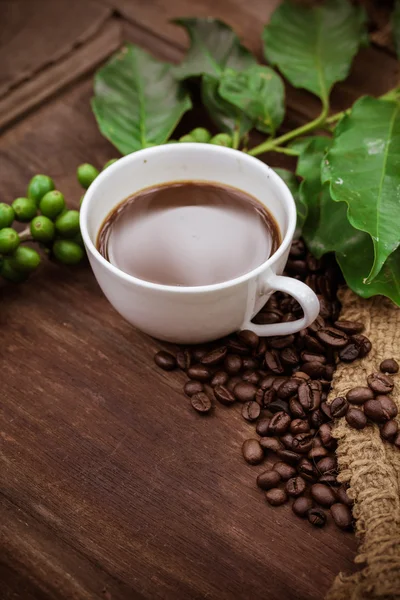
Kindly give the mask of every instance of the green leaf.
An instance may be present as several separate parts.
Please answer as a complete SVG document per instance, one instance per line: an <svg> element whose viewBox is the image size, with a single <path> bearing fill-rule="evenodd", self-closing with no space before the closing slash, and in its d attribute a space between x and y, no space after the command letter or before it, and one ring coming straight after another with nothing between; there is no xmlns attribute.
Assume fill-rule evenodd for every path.
<svg viewBox="0 0 400 600"><path fill-rule="evenodd" d="M394 9L391 20L392 26L392 32L394 44L396 49L397 55L400 59L400 0L396 0Z"/></svg>
<svg viewBox="0 0 400 600"><path fill-rule="evenodd" d="M183 62L174 69L176 76L180 79L206 74L220 76L226 67L238 70L245 69L256 63L256 58L240 42L238 37L229 26L219 20L210 18L181 18L173 21L187 30L191 44Z"/></svg>
<svg viewBox="0 0 400 600"><path fill-rule="evenodd" d="M238 130L240 138L252 128L252 121L240 109L223 99L220 95L218 90L219 86L219 78L211 75L203 75L201 83L201 88L202 102L206 108L214 122L221 131L232 134Z"/></svg>
<svg viewBox="0 0 400 600"><path fill-rule="evenodd" d="M260 131L273 134L283 121L285 109L284 104L284 85L278 74L269 67L259 65L255 65L244 71L235 71L229 68L223 73L219 87L219 92L222 97L242 110L252 121L255 127Z"/></svg>
<svg viewBox="0 0 400 600"><path fill-rule="evenodd" d="M295 201L296 207L297 217L297 221L295 233L295 238L300 237L304 223L306 219L307 215L307 206L304 202L300 197L299 192L299 182L295 174L288 170L279 168L274 168L274 171L281 177L288 187L292 194Z"/></svg>
<svg viewBox="0 0 400 600"><path fill-rule="evenodd" d="M354 6L345 0L328 0L324 4L311 7L300 6L288 0L285 0L273 14L270 22L265 28L263 37L265 56L272 65L276 65L288 80L296 87L303 88L317 95L327 107L330 90L336 82L344 80L348 75L352 61L360 45L365 39L365 25L366 17L364 9Z"/></svg>
<svg viewBox="0 0 400 600"><path fill-rule="evenodd" d="M348 219L354 227L371 235L374 249L374 258L367 282L371 282L377 275L390 254L400 245L400 104L396 102L384 101L365 96L355 103L350 114L344 118L336 128L333 145L326 158L323 169L323 179L330 183L331 196L335 201L348 203Z"/></svg>
<svg viewBox="0 0 400 600"><path fill-rule="evenodd" d="M122 154L128 154L151 144L155 145L164 143L173 131L184 113L191 108L191 102L181 83L177 82L172 73L172 65L158 61L143 50L133 45L127 45L95 74L94 95L92 102L92 108L102 134L114 144Z"/></svg>

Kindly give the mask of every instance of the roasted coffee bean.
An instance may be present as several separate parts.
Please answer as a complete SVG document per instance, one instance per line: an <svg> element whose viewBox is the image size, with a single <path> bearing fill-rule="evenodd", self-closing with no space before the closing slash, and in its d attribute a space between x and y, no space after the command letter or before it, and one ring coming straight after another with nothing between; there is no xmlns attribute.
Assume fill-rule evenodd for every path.
<svg viewBox="0 0 400 600"><path fill-rule="evenodd" d="M269 450L276 453L277 451L285 449L283 445L278 438L268 437L262 437L259 441L263 449L268 450Z"/></svg>
<svg viewBox="0 0 400 600"><path fill-rule="evenodd" d="M357 386L349 391L346 395L348 402L355 405L363 405L366 401L374 398L374 394L370 388L362 386Z"/></svg>
<svg viewBox="0 0 400 600"><path fill-rule="evenodd" d="M284 462L279 461L274 464L273 467L274 470L279 473L280 476L283 481L286 481L296 476L296 469L292 466Z"/></svg>
<svg viewBox="0 0 400 600"><path fill-rule="evenodd" d="M286 492L282 489L277 488L273 488L269 490L265 493L265 494L267 502L272 506L279 506L284 504L288 499Z"/></svg>
<svg viewBox="0 0 400 600"><path fill-rule="evenodd" d="M322 509L318 508L312 508L308 511L307 515L308 521L314 526L319 527L323 527L325 524L327 519L325 513Z"/></svg>
<svg viewBox="0 0 400 600"><path fill-rule="evenodd" d="M363 412L359 409L355 408L350 408L346 414L345 418L347 422L352 428L360 430L365 428L367 424L367 418Z"/></svg>
<svg viewBox="0 0 400 600"><path fill-rule="evenodd" d="M362 332L364 328L363 323L355 321L339 320L334 322L335 328L345 332L346 334L351 335L357 334Z"/></svg>
<svg viewBox="0 0 400 600"><path fill-rule="evenodd" d="M252 331L248 330L241 330L237 335L239 339L240 342L246 346L253 349L258 347L259 342L259 338L257 334Z"/></svg>
<svg viewBox="0 0 400 600"><path fill-rule="evenodd" d="M334 365L331 365L329 364L325 366L325 376L324 374L325 379L329 381L329 382L332 380L335 369Z"/></svg>
<svg viewBox="0 0 400 600"><path fill-rule="evenodd" d="M298 387L302 382L302 380L292 377L281 384L278 389L277 392L278 397L282 399L288 399L293 396L297 394Z"/></svg>
<svg viewBox="0 0 400 600"><path fill-rule="evenodd" d="M316 339L310 335L306 335L304 338L304 346L308 351L316 353L324 353L324 346Z"/></svg>
<svg viewBox="0 0 400 600"><path fill-rule="evenodd" d="M303 496L299 496L293 503L292 506L292 510L296 516L303 518L305 518L312 507L312 500L309 498Z"/></svg>
<svg viewBox="0 0 400 600"><path fill-rule="evenodd" d="M396 360L392 359L386 359L380 363L380 371L384 373L388 373L393 374L397 373L399 370L399 365Z"/></svg>
<svg viewBox="0 0 400 600"><path fill-rule="evenodd" d="M226 385L226 386L230 391L234 391L233 390L237 384L242 382L242 380L240 376L234 376L229 379L227 384Z"/></svg>
<svg viewBox="0 0 400 600"><path fill-rule="evenodd" d="M222 386L226 385L229 379L229 375L224 371L217 371L214 375L210 383L210 384L213 388L217 386Z"/></svg>
<svg viewBox="0 0 400 600"><path fill-rule="evenodd" d="M318 434L314 436L313 443L313 447L323 447L322 444L322 442ZM315 429L310 431L314 434Z"/></svg>
<svg viewBox="0 0 400 600"><path fill-rule="evenodd" d="M176 361L179 368L183 370L187 370L191 365L191 355L189 350L185 349L177 352L176 357Z"/></svg>
<svg viewBox="0 0 400 600"><path fill-rule="evenodd" d="M306 249L303 241L299 239L298 240L294 240L291 245L290 252L290 256L293 258L300 258L304 257L306 253Z"/></svg>
<svg viewBox="0 0 400 600"><path fill-rule="evenodd" d="M268 390L268 389L272 388L276 376L267 376L262 379L261 379L259 383L259 387L264 390Z"/></svg>
<svg viewBox="0 0 400 600"><path fill-rule="evenodd" d="M319 362L323 364L326 364L326 356L322 354L312 352L305 350L304 349L301 353L301 360L306 363L313 362Z"/></svg>
<svg viewBox="0 0 400 600"><path fill-rule="evenodd" d="M253 322L256 324L270 324L279 323L282 317L282 313L280 311L276 310L277 311L264 311L260 312L254 317Z"/></svg>
<svg viewBox="0 0 400 600"><path fill-rule="evenodd" d="M316 294L319 290L318 285L318 278L316 274L314 273L310 273L312 274L308 274L305 280L306 285L309 286Z"/></svg>
<svg viewBox="0 0 400 600"><path fill-rule="evenodd" d="M308 381L301 384L298 389L298 399L301 405L305 412L310 412L318 408L320 404L321 398L321 393L319 387L316 382Z"/></svg>
<svg viewBox="0 0 400 600"><path fill-rule="evenodd" d="M324 415L320 409L317 409L312 412L309 416L309 422L312 427L316 429L318 429L324 422L326 420Z"/></svg>
<svg viewBox="0 0 400 600"><path fill-rule="evenodd" d="M392 418L384 408L382 403L377 399L373 400L368 400L364 405L364 413L367 418L374 422L379 424L384 423Z"/></svg>
<svg viewBox="0 0 400 600"><path fill-rule="evenodd" d="M280 437L280 439L284 445L287 449L292 450L293 448L292 446L294 437L293 436L292 434L288 432Z"/></svg>
<svg viewBox="0 0 400 600"><path fill-rule="evenodd" d="M209 369L208 367L201 365L195 365L190 367L187 371L187 375L192 379L203 382L207 381L212 378L212 373Z"/></svg>
<svg viewBox="0 0 400 600"><path fill-rule="evenodd" d="M360 345L353 341L350 341L345 347L340 350L339 355L339 359L343 362L349 363L352 362L358 358L360 354Z"/></svg>
<svg viewBox="0 0 400 600"><path fill-rule="evenodd" d="M369 339L365 336L361 334L356 334L351 337L351 342L356 342L359 346L359 358L363 358L364 357L371 351L372 347L372 345Z"/></svg>
<svg viewBox="0 0 400 600"><path fill-rule="evenodd" d="M332 420L332 416L330 407L327 403L326 401L325 401L321 403L320 408L321 411L328 421Z"/></svg>
<svg viewBox="0 0 400 600"><path fill-rule="evenodd" d="M269 346L274 349L281 350L290 346L293 344L295 338L294 335L286 335L288 336L283 336L273 337L269 338L268 343L269 341Z"/></svg>
<svg viewBox="0 0 400 600"><path fill-rule="evenodd" d="M226 371L229 375L235 375L241 370L243 365L242 360L242 359L239 355L233 354L228 354L225 358L224 362L224 366Z"/></svg>
<svg viewBox="0 0 400 600"><path fill-rule="evenodd" d="M260 388L259 387L256 393L255 400L262 408L264 405L264 397L265 391Z"/></svg>
<svg viewBox="0 0 400 600"><path fill-rule="evenodd" d="M244 419L250 422L256 421L260 415L261 409L258 403L254 401L249 401L244 404L242 408L242 415Z"/></svg>
<svg viewBox="0 0 400 600"><path fill-rule="evenodd" d="M318 480L318 483L324 484L330 486L328 487L333 487L340 486L340 484L337 480L336 475L330 474L322 474Z"/></svg>
<svg viewBox="0 0 400 600"><path fill-rule="evenodd" d="M224 359L227 353L227 346L222 346L211 351L205 354L202 358L200 362L204 365L209 366L215 366L221 363Z"/></svg>
<svg viewBox="0 0 400 600"><path fill-rule="evenodd" d="M190 397L197 393L203 392L204 390L203 384L201 383L202 382L189 380L184 386L184 393L188 396Z"/></svg>
<svg viewBox="0 0 400 600"><path fill-rule="evenodd" d="M275 413L271 419L269 425L269 431L270 435L281 435L285 433L288 429L290 425L291 421L290 416L284 411L280 411Z"/></svg>
<svg viewBox="0 0 400 600"><path fill-rule="evenodd" d="M242 375L242 380L257 386L259 382L260 378L260 376L256 371L252 370L246 370Z"/></svg>
<svg viewBox="0 0 400 600"><path fill-rule="evenodd" d="M320 295L318 295L318 299L320 304L320 315L325 319L330 319L332 315L332 307L331 303L327 299Z"/></svg>
<svg viewBox="0 0 400 600"><path fill-rule="evenodd" d="M295 464L298 463L301 458L301 454L298 453L287 449L281 449L283 450L278 450L276 453L279 458L283 461L287 462L291 464Z"/></svg>
<svg viewBox="0 0 400 600"><path fill-rule="evenodd" d="M292 273L300 275L304 275L303 276L307 274L307 265L305 261L296 259L295 260L291 259L290 258L287 262L286 266L286 270Z"/></svg>
<svg viewBox="0 0 400 600"><path fill-rule="evenodd" d="M207 352L207 350L203 348L199 347L196 348L192 350L192 354L194 361L200 361L202 358Z"/></svg>
<svg viewBox="0 0 400 600"><path fill-rule="evenodd" d="M330 511L333 519L335 523L339 528L343 529L347 529L351 528L352 524L352 515L349 507L344 504L340 503L335 503L330 507Z"/></svg>
<svg viewBox="0 0 400 600"><path fill-rule="evenodd" d="M327 449L322 446L315 446L309 451L308 455L307 455L309 459L314 461L316 462L325 457L329 454Z"/></svg>
<svg viewBox="0 0 400 600"><path fill-rule="evenodd" d="M381 427L380 432L381 437L385 440L390 441L394 439L398 432L398 425L396 421L394 420L389 420Z"/></svg>
<svg viewBox="0 0 400 600"><path fill-rule="evenodd" d="M312 334L316 334L319 330L324 328L325 326L325 321L319 314L314 321L314 322L309 325L308 327L308 331L314 333Z"/></svg>
<svg viewBox="0 0 400 600"><path fill-rule="evenodd" d="M389 397L385 395L379 395L375 398L380 401L385 412L389 417L389 419L392 419L397 416L398 412L398 410L397 406L393 400Z"/></svg>
<svg viewBox="0 0 400 600"><path fill-rule="evenodd" d="M331 447L333 438L332 435L332 428L330 424L326 423L325 423L320 426L318 433L323 445L329 449Z"/></svg>
<svg viewBox="0 0 400 600"><path fill-rule="evenodd" d="M337 287L336 283L329 277L325 276L318 276L318 287L321 293L327 298L331 300L333 299L336 293ZM337 319L336 315L334 318Z"/></svg>
<svg viewBox="0 0 400 600"><path fill-rule="evenodd" d="M349 405L347 400L343 397L336 397L332 402L330 406L332 418L340 418L345 416L349 408Z"/></svg>
<svg viewBox="0 0 400 600"><path fill-rule="evenodd" d="M286 482L285 489L288 495L293 497L297 497L304 493L306 489L306 482L301 476L297 476L290 479Z"/></svg>
<svg viewBox="0 0 400 600"><path fill-rule="evenodd" d="M236 339L229 339L227 343L228 349L228 350L234 354L244 356L248 355L250 351L248 346Z"/></svg>
<svg viewBox="0 0 400 600"><path fill-rule="evenodd" d="M280 356L281 360L281 363L288 366L289 367L293 367L299 364L299 357L297 352L294 348L290 347L283 349Z"/></svg>
<svg viewBox="0 0 400 600"><path fill-rule="evenodd" d="M327 485L317 483L311 486L311 495L314 500L319 504L325 507L329 507L337 501L337 497L335 492Z"/></svg>
<svg viewBox="0 0 400 600"><path fill-rule="evenodd" d="M162 369L167 371L171 371L177 367L177 362L175 358L171 353L164 351L160 351L155 354L154 359L155 364Z"/></svg>
<svg viewBox="0 0 400 600"><path fill-rule="evenodd" d="M197 412L201 414L205 414L209 412L212 408L212 404L210 399L207 394L203 392L195 393L191 398L191 405Z"/></svg>
<svg viewBox="0 0 400 600"><path fill-rule="evenodd" d="M297 466L297 470L299 474L306 480L310 482L314 482L319 478L319 474L315 466L308 459L303 457L299 462Z"/></svg>
<svg viewBox="0 0 400 600"><path fill-rule="evenodd" d="M322 458L318 463L318 467L317 465L318 471L322 474L334 474L334 476L337 472L337 466L335 458L331 456L326 456L328 457Z"/></svg>
<svg viewBox="0 0 400 600"><path fill-rule="evenodd" d="M395 437L392 442L395 446L396 447L400 449L400 433L398 433Z"/></svg>
<svg viewBox="0 0 400 600"><path fill-rule="evenodd" d="M265 339L263 338L261 338L257 347L257 348L253 350L253 355L258 358L264 357L265 353L267 349L267 344Z"/></svg>
<svg viewBox="0 0 400 600"><path fill-rule="evenodd" d="M297 379L301 379L303 381L308 381L310 378L310 376L302 371L297 371L293 373L293 378Z"/></svg>
<svg viewBox="0 0 400 600"><path fill-rule="evenodd" d="M233 394L226 386L222 385L219 385L214 388L214 393L215 397L220 403L228 406L234 403L235 401L235 397Z"/></svg>
<svg viewBox="0 0 400 600"><path fill-rule="evenodd" d="M320 362L316 361L314 362L307 362L302 364L302 370L307 374L313 379L316 379L324 377L325 371L325 366Z"/></svg>
<svg viewBox="0 0 400 600"><path fill-rule="evenodd" d="M285 313L281 320L281 322L290 322L295 321L297 317L292 313L290 312L286 313Z"/></svg>
<svg viewBox="0 0 400 600"><path fill-rule="evenodd" d="M302 454L306 454L310 451L312 447L313 437L311 433L299 433L293 437L292 448L295 452L298 452Z"/></svg>
<svg viewBox="0 0 400 600"><path fill-rule="evenodd" d="M348 506L353 506L354 502L349 497L347 493L346 487L343 485L336 490L336 494L339 502Z"/></svg>
<svg viewBox="0 0 400 600"><path fill-rule="evenodd" d="M265 391L263 397L262 406L265 408L269 408L270 405L274 402L276 398L276 394L275 390L271 388L271 389ZM277 409L281 411L281 408Z"/></svg>
<svg viewBox="0 0 400 600"><path fill-rule="evenodd" d="M281 482L281 478L278 472L271 469L259 474L256 481L258 486L259 487L264 490L268 490L277 486Z"/></svg>
<svg viewBox="0 0 400 600"><path fill-rule="evenodd" d="M243 357L242 360L243 368L247 370L247 369L256 370L258 366L258 362L254 358L250 357Z"/></svg>
<svg viewBox="0 0 400 600"><path fill-rule="evenodd" d="M270 422L270 418L267 417L260 419L257 423L256 429L256 433L261 436L267 436L268 434L268 427Z"/></svg>
<svg viewBox="0 0 400 600"><path fill-rule="evenodd" d="M327 346L335 349L339 349L344 348L347 344L349 339L346 333L340 330L336 329L332 327L326 327L318 330L316 333L318 340Z"/></svg>
<svg viewBox="0 0 400 600"><path fill-rule="evenodd" d="M276 377L275 377L272 387L275 391L276 392L278 392L279 388L286 382L289 381L289 377L282 376L278 376Z"/></svg>
<svg viewBox="0 0 400 600"><path fill-rule="evenodd" d="M290 427L290 432L294 435L296 435L300 433L309 433L310 429L308 422L304 420L300 419L295 419L291 422Z"/></svg>
<svg viewBox="0 0 400 600"><path fill-rule="evenodd" d="M240 381L233 389L233 393L237 400L241 402L247 402L252 401L255 399L257 388L254 384L244 381Z"/></svg>
<svg viewBox="0 0 400 600"><path fill-rule="evenodd" d="M288 414L290 413L289 409L289 405L287 401L279 399L275 399L275 400L266 405L267 410L273 414L284 411ZM264 398L265 399L266 394L268 394L273 390L270 390L265 393Z"/></svg>
<svg viewBox="0 0 400 600"><path fill-rule="evenodd" d="M321 259L318 259L311 254L308 254L306 261L308 270L312 272L316 272L322 269L322 263Z"/></svg>
<svg viewBox="0 0 400 600"><path fill-rule="evenodd" d="M258 464L263 461L264 455L264 451L257 439L248 439L243 443L242 448L242 453L244 458L249 464L254 465Z"/></svg>
<svg viewBox="0 0 400 600"><path fill-rule="evenodd" d="M270 350L272 351L267 351L265 354L265 362L268 369L274 373L278 374L278 375L283 373L284 369L282 365L279 357L279 353L275 350Z"/></svg>
<svg viewBox="0 0 400 600"><path fill-rule="evenodd" d="M394 384L393 380L390 376L383 373L376 372L372 374L367 377L367 381L370 388L375 392L379 394L385 394L389 393L393 390Z"/></svg>
<svg viewBox="0 0 400 600"><path fill-rule="evenodd" d="M307 416L302 406L299 401L292 397L289 401L289 406L290 414L295 418L303 419Z"/></svg>

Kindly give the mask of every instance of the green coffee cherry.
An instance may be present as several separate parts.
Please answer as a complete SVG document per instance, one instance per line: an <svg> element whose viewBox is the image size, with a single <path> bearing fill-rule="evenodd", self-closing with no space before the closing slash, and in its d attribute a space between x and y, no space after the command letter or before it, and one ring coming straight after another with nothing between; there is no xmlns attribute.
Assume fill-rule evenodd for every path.
<svg viewBox="0 0 400 600"><path fill-rule="evenodd" d="M44 195L40 202L39 207L42 214L47 217L53 220L62 212L65 207L65 200L63 194L57 190L53 190Z"/></svg>
<svg viewBox="0 0 400 600"><path fill-rule="evenodd" d="M18 247L20 243L20 239L18 233L12 228L4 228L0 230L0 254L11 254Z"/></svg>
<svg viewBox="0 0 400 600"><path fill-rule="evenodd" d="M206 143L210 142L211 138L211 134L208 130L204 128L199 127L192 130L189 135L193 138L195 142L202 143Z"/></svg>
<svg viewBox="0 0 400 600"><path fill-rule="evenodd" d="M185 135L184 135L179 138L179 142L184 143L192 143L196 141L191 135L192 134L187 134Z"/></svg>
<svg viewBox="0 0 400 600"><path fill-rule="evenodd" d="M0 275L5 279L14 283L20 283L24 281L28 278L28 273L16 270L13 265L11 257L5 257L1 265L0 270Z"/></svg>
<svg viewBox="0 0 400 600"><path fill-rule="evenodd" d="M3 229L5 227L9 227L13 223L15 216L14 210L13 210L12 206L9 205L5 203L0 203L0 229Z"/></svg>
<svg viewBox="0 0 400 600"><path fill-rule="evenodd" d="M80 184L84 189L88 189L89 187L99 174L99 171L92 164L85 163L78 166L77 171L77 178Z"/></svg>
<svg viewBox="0 0 400 600"><path fill-rule="evenodd" d="M79 211L75 210L69 210L63 214L56 219L55 224L56 229L57 233L63 237L70 238L74 237L79 231Z"/></svg>
<svg viewBox="0 0 400 600"><path fill-rule="evenodd" d="M14 211L16 220L22 222L29 222L37 213L37 205L35 201L30 198L21 197L14 200L12 204L12 207Z"/></svg>
<svg viewBox="0 0 400 600"><path fill-rule="evenodd" d="M228 147L232 147L232 138L229 134L225 133L219 133L211 138L210 143L213 144Z"/></svg>
<svg viewBox="0 0 400 600"><path fill-rule="evenodd" d="M47 216L42 215L36 217L31 221L30 228L31 234L34 239L39 242L43 243L47 243L53 240L55 233L55 228L54 224Z"/></svg>
<svg viewBox="0 0 400 600"><path fill-rule="evenodd" d="M30 182L28 186L27 192L27 196L35 201L37 205L38 205L42 197L49 191L54 190L55 186L53 180L49 177L45 175L39 174L33 177Z"/></svg>
<svg viewBox="0 0 400 600"><path fill-rule="evenodd" d="M41 260L39 253L35 250L29 247L25 246L19 246L10 258L10 263L13 268L17 271L24 272L31 272L35 270L39 265Z"/></svg>
<svg viewBox="0 0 400 600"><path fill-rule="evenodd" d="M75 265L79 263L82 259L84 255L84 251L79 244L71 240L57 240L53 246L53 253L56 259L60 262L67 265Z"/></svg>
<svg viewBox="0 0 400 600"><path fill-rule="evenodd" d="M115 158L112 158L114 159L110 159L108 162L107 161L103 167L103 171L104 170L108 167L115 163L119 159Z"/></svg>

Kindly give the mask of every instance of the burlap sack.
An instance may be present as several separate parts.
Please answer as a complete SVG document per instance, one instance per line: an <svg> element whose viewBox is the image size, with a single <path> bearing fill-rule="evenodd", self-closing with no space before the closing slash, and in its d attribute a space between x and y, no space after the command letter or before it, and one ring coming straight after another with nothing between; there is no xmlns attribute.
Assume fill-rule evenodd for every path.
<svg viewBox="0 0 400 600"><path fill-rule="evenodd" d="M355 562L364 565L360 571L350 576L339 574L325 600L367 600L372 599L389 600L400 599L400 450L381 440L377 426L368 426L362 431L352 430L342 418L335 426L335 435L339 441L337 453L340 471L339 480L350 485L349 495L355 500L353 514L356 520L356 533L360 540L360 544ZM334 376L333 387L329 400L346 393L349 389L357 385L366 385L366 376L372 372L379 370L379 364L385 358L396 358L400 363L400 310L385 298L377 297L367 301L361 299L347 289L341 292L342 310L341 319L358 320L365 323L365 332L373 344L373 349L367 357L349 365L340 364ZM396 375L393 396L400 411L400 375Z"/></svg>

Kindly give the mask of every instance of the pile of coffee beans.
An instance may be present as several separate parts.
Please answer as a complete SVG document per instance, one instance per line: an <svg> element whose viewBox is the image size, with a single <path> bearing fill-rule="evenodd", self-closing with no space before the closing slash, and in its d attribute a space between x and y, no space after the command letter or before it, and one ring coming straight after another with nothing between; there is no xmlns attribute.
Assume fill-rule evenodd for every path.
<svg viewBox="0 0 400 600"><path fill-rule="evenodd" d="M272 506L282 505L292 498L292 509L295 515L307 519L313 526L322 527L327 521L327 508L338 527L345 529L352 527L351 502L344 487L337 483L336 442L332 435L332 418L345 417L349 423L372 417L383 419L383 414L393 414L393 408L386 394L394 387L386 374L396 368L395 361L384 361L385 373L374 374L369 379L367 388L351 390L350 397L335 399L330 407L326 402L337 360L351 362L368 354L372 344L362 333L363 323L339 320L340 305L337 300L338 270L332 259L318 260L307 252L302 240L293 243L285 274L306 282L318 295L321 307L320 315L312 325L296 334L278 337L261 338L251 331L243 331L211 344L179 349L176 355L162 350L155 355L155 363L164 370L181 369L189 376L183 391L190 399L192 408L201 414L209 414L216 402L228 406L241 404L241 414L246 421L255 424L255 434L243 443L242 451L244 459L251 465L258 465L270 457L265 471L257 477L257 485L264 492L266 501ZM253 321L260 324L292 321L302 316L302 309L292 297L278 291L269 300ZM381 421L383 438L396 439L394 420ZM367 410L361 411L359 405L368 401Z"/></svg>

